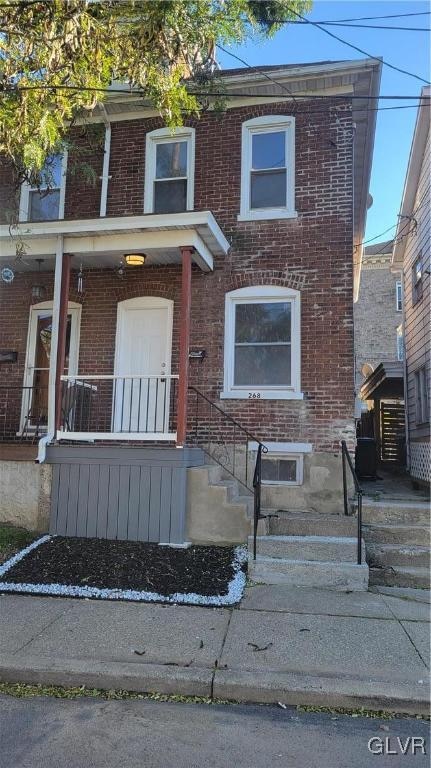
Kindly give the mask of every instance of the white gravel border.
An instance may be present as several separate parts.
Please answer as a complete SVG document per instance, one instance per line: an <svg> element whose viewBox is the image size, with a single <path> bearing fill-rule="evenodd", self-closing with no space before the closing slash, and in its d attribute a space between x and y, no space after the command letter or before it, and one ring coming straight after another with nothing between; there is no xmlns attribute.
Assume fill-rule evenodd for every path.
<svg viewBox="0 0 431 768"><path fill-rule="evenodd" d="M247 548L243 546L235 547L233 564L234 576L229 585L227 595L220 595L206 596L195 593L175 593L169 596L158 594L160 593L134 590L106 589L59 584L19 583L9 583L0 581L0 592L12 592L69 597L95 598L102 599L148 602L159 602L181 604L213 606L228 606L239 602L242 596L246 582L246 575L242 569L243 563L247 561ZM40 538L16 554L0 567L0 577L4 576L11 568L35 548L50 540L51 536L46 535Z"/></svg>

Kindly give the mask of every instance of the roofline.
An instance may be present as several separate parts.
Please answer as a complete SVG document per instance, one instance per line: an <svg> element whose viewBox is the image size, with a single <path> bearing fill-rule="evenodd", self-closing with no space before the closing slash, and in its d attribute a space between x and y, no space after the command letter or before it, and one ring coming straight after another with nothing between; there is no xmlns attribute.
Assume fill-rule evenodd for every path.
<svg viewBox="0 0 431 768"><path fill-rule="evenodd" d="M274 71L277 75L277 79L298 79L324 72L338 74L344 70L360 70L375 67L381 68L382 57L364 59L339 61L335 62L302 64L295 66L289 66L284 68L279 65L274 65ZM244 67L243 72L238 72L234 75L228 76L227 71L225 76L222 69L221 71L223 82L229 85L234 85L238 83L266 80L266 75L271 72L271 69L266 67L260 71L258 66L250 68Z"/></svg>
<svg viewBox="0 0 431 768"><path fill-rule="evenodd" d="M407 236L398 240L401 229L405 227L402 217L411 215L417 190L430 122L430 115L431 103L422 100L431 96L431 86L424 86L421 91L420 97L421 103L418 108L406 175L399 218L396 233L394 239L394 245L392 259L392 266L402 268L407 240Z"/></svg>

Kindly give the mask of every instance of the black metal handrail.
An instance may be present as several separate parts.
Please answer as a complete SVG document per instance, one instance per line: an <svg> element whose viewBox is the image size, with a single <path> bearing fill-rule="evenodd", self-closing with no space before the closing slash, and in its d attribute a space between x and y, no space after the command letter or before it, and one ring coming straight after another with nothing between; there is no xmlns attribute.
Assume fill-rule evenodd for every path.
<svg viewBox="0 0 431 768"><path fill-rule="evenodd" d="M188 390L195 399L195 408L194 419L191 424L190 438L195 444L200 446L208 455L244 487L253 493L254 504L253 527L253 558L256 559L256 542L258 522L264 517L261 513L261 486L262 474L261 469L262 455L268 451L266 446L235 419L224 411L204 394L190 384ZM249 441L257 444L257 454L252 474L248 466L249 453L248 446ZM241 456L237 456L245 446L245 465L241 463Z"/></svg>
<svg viewBox="0 0 431 768"><path fill-rule="evenodd" d="M347 447L346 441L341 441L342 457L343 485L344 509L345 515L349 515L349 508L347 482L347 464L351 472L357 497L357 562L360 566L362 562L362 502L363 492L358 479L350 454Z"/></svg>

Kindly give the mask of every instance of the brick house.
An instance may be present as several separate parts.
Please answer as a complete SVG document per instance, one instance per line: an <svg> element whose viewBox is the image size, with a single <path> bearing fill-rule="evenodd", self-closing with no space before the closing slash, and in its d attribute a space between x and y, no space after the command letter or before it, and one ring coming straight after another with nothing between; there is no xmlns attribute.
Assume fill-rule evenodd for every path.
<svg viewBox="0 0 431 768"><path fill-rule="evenodd" d="M428 484L431 479L430 446L430 416L429 403L430 381L430 231L430 111L429 107L430 87L424 87L421 93L422 102L418 112L407 171L401 207L401 216L396 234L392 260L393 268L402 270L404 301L403 321L405 353L405 393L408 459L410 475L417 483Z"/></svg>
<svg viewBox="0 0 431 768"><path fill-rule="evenodd" d="M354 405L353 292L357 290L363 242L375 125L381 63L375 59L229 70L219 73L229 98L223 113L208 110L172 134L150 108L132 94L112 94L83 126L74 127L69 153L51 161L56 186L45 196L25 185L19 194L19 225L11 229L6 221L16 197L7 163L2 164L0 187L4 222L0 227L0 395L1 467L4 492L0 516L47 529L50 508L50 531L178 543L244 541L251 529L249 496L261 443L269 450L262 457L262 505L267 508L338 514L342 511L340 440L354 444ZM216 478L204 455L221 465L238 487ZM85 183L79 170L80 157L94 170L95 184ZM39 463L22 461L27 443L38 449Z"/></svg>

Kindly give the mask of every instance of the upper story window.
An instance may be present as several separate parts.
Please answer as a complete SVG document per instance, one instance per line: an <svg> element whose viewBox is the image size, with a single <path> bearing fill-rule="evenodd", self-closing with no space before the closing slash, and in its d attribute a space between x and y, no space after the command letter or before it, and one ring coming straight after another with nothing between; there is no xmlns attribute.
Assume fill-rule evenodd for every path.
<svg viewBox="0 0 431 768"><path fill-rule="evenodd" d="M239 220L286 218L296 216L294 196L295 174L295 119L291 117L272 115L252 119L243 123L242 130L241 187L241 202Z"/></svg>
<svg viewBox="0 0 431 768"><path fill-rule="evenodd" d="M54 155L48 158L45 166L41 173L41 183L39 187L26 183L22 184L20 207L20 221L29 221L34 222L64 219L65 186L67 157L65 153Z"/></svg>
<svg viewBox="0 0 431 768"><path fill-rule="evenodd" d="M146 139L146 157L145 178L144 213L175 213L194 209L194 128L181 128L173 132L169 129L163 128L148 133Z"/></svg>
<svg viewBox="0 0 431 768"><path fill-rule="evenodd" d="M414 373L415 382L416 398L416 424L428 423L429 419L428 383L426 367L423 367Z"/></svg>
<svg viewBox="0 0 431 768"><path fill-rule="evenodd" d="M224 389L221 398L260 399L301 399L300 384L300 294L297 290L270 286L258 286L232 291L226 295L225 323Z"/></svg>
<svg viewBox="0 0 431 768"><path fill-rule="evenodd" d="M404 348L403 325L399 325L396 332L397 334L396 338L397 350L397 357L398 361L404 361Z"/></svg>
<svg viewBox="0 0 431 768"><path fill-rule="evenodd" d="M421 252L418 257L415 261L412 267L412 301L413 305L417 303L422 297L423 293L423 265Z"/></svg>
<svg viewBox="0 0 431 768"><path fill-rule="evenodd" d="M398 311L402 311L402 285L401 281L397 281L396 284L396 310Z"/></svg>

